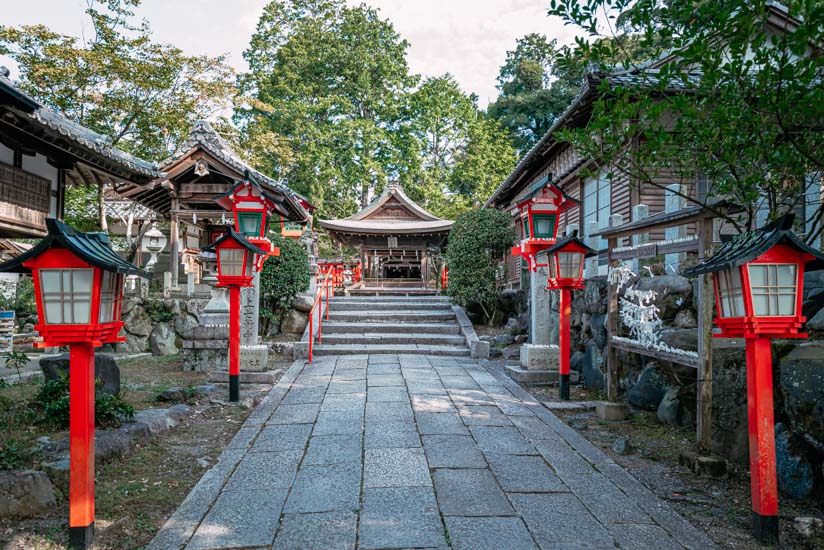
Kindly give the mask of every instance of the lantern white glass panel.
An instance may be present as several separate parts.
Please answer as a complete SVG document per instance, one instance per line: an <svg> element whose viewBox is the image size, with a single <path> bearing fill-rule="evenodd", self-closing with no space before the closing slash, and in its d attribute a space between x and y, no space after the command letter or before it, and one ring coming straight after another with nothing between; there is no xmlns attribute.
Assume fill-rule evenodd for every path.
<svg viewBox="0 0 824 550"><path fill-rule="evenodd" d="M220 275L225 276L244 276L244 265L245 249L229 248L223 248L219 250L219 264Z"/></svg>
<svg viewBox="0 0 824 550"><path fill-rule="evenodd" d="M94 269L39 269L41 295L45 317L45 324L86 324L90 322L91 303Z"/></svg>
<svg viewBox="0 0 824 550"><path fill-rule="evenodd" d="M756 316L793 316L796 312L797 282L797 264L750 264L748 266L754 314Z"/></svg>
<svg viewBox="0 0 824 550"><path fill-rule="evenodd" d="M717 272L717 279L719 300L721 309L720 317L743 317L745 314L745 310L741 275L739 267L735 267L731 269Z"/></svg>
<svg viewBox="0 0 824 550"><path fill-rule="evenodd" d="M552 238L554 235L555 215L534 215L535 231L535 238Z"/></svg>
<svg viewBox="0 0 824 550"><path fill-rule="evenodd" d="M99 322L104 323L113 322L115 319L115 311L121 287L122 281L120 276L112 272L104 271L101 275L101 288L99 314Z"/></svg>
<svg viewBox="0 0 824 550"><path fill-rule="evenodd" d="M549 271L549 277L554 278L558 277L557 264L555 259L555 255L551 253L547 255L548 259Z"/></svg>
<svg viewBox="0 0 824 550"><path fill-rule="evenodd" d="M581 278L581 273L583 254L579 252L558 252L559 274L559 278Z"/></svg>

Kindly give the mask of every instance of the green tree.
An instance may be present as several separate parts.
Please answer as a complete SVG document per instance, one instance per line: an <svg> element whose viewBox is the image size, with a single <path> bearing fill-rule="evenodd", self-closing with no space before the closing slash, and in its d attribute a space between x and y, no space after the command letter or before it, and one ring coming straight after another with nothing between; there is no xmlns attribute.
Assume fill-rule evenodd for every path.
<svg viewBox="0 0 824 550"><path fill-rule="evenodd" d="M497 273L503 256L515 240L515 235L509 214L499 210L482 208L471 210L458 217L450 230L446 259L449 272L449 284L447 292L458 304L465 306L471 303L478 303L488 322L494 316L497 296Z"/></svg>
<svg viewBox="0 0 824 550"><path fill-rule="evenodd" d="M629 73L620 86L613 86L608 77L602 80L602 93L587 128L563 131L559 137L572 143L582 155L630 176L632 181L657 186L673 181L694 182L703 177L709 181L707 197L728 197L747 208L744 222L727 218L740 229L755 227L758 210L767 210L772 217L797 209L819 180L824 166L824 140L822 136L824 113L824 65L820 40L824 29L824 4L819 0L796 0L790 4L790 17L778 28L767 23L776 4L763 0L690 1L686 2L642 0L632 3L622 0L552 0L550 12L581 28L588 35L577 39L577 51L567 50L567 57L583 56L602 65L604 71L622 69ZM806 234L811 243L820 238L824 213L820 207L808 220L812 227ZM638 57L651 56L666 50L659 63L638 64Z"/></svg>
<svg viewBox="0 0 824 550"><path fill-rule="evenodd" d="M549 40L542 34L529 34L517 40L515 49L507 52L507 58L499 73L498 80L499 98L487 108L489 116L500 122L510 132L516 148L523 155L548 131L554 121L566 108L579 89L581 70L575 66L565 70L556 64L559 54L556 40Z"/></svg>
<svg viewBox="0 0 824 550"><path fill-rule="evenodd" d="M268 323L281 321L282 315L294 296L299 293L308 290L311 276L307 251L302 244L295 240L285 238L275 233L271 239L274 246L280 248L280 255L268 258L263 265L260 278L260 316ZM269 327L263 327L265 331Z"/></svg>
<svg viewBox="0 0 824 550"><path fill-rule="evenodd" d="M92 31L88 39L62 35L42 25L22 26L0 26L0 54L7 55L17 63L20 73L17 84L40 101L76 122L111 137L111 144L146 159L159 160L166 158L185 137L195 120L211 116L230 106L234 92L233 73L223 57L188 56L175 46L153 42L147 21L134 21L133 8L140 6L140 0L87 0L86 15L90 18ZM72 189L68 200L87 205L90 192L86 189ZM105 216L100 216L99 227L106 229ZM100 208L103 194L100 188L96 199Z"/></svg>
<svg viewBox="0 0 824 550"><path fill-rule="evenodd" d="M399 124L404 97L416 79L409 74L406 58L407 42L401 39L389 21L380 18L377 11L366 6L347 7L343 0L284 0L270 2L265 8L249 47L244 53L251 71L241 78L243 96L249 100L239 109L237 119L241 126L259 134L276 136L291 148L291 162L276 166L274 161L269 165L295 189L306 194L329 216L349 215L359 206L365 206L373 193L379 190L387 179L409 181L407 175L417 172L418 159L414 147Z"/></svg>

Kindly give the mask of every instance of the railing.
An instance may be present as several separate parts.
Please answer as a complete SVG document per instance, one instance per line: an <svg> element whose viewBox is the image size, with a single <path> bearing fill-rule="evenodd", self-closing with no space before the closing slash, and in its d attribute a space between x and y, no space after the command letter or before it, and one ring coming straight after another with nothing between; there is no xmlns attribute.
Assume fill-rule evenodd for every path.
<svg viewBox="0 0 824 550"><path fill-rule="evenodd" d="M322 343L322 324L325 316L327 321L329 317L330 288L333 296L335 285L334 287L332 269L319 268L316 280L317 290L316 296L309 314L309 344L308 356L310 364L313 360L313 355L315 336L314 325L314 321L316 309L318 310L317 337L318 343ZM325 294L325 312L323 307L324 303L324 292Z"/></svg>
<svg viewBox="0 0 824 550"><path fill-rule="evenodd" d="M441 290L447 290L448 286L448 280L449 278L448 273L448 269L446 265L444 265L442 270L441 277Z"/></svg>

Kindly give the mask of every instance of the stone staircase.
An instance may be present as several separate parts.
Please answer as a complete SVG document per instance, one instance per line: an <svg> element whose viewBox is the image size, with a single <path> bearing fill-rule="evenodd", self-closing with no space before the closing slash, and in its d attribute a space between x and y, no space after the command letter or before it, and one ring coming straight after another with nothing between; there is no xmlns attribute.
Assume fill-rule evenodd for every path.
<svg viewBox="0 0 824 550"><path fill-rule="evenodd" d="M408 296L381 295L377 296L358 296L336 297L331 300L329 319L324 321L322 343L314 345L314 354L321 355L384 354L415 354L461 356L469 356L470 352L448 297L439 296Z"/></svg>

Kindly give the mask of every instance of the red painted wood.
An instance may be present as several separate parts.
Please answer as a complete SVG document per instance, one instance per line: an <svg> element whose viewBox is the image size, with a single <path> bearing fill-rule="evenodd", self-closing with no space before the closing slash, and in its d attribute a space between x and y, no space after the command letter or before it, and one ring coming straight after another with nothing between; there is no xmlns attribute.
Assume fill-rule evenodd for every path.
<svg viewBox="0 0 824 550"><path fill-rule="evenodd" d="M748 419L752 510L762 516L776 516L778 511L773 405L773 388L771 342L769 338L760 337L746 339L748 406Z"/></svg>
<svg viewBox="0 0 824 550"><path fill-rule="evenodd" d="M70 514L69 527L87 527L94 521L94 479L95 465L94 430L94 348L86 344L72 344L70 348L70 369L69 373L70 395Z"/></svg>
<svg viewBox="0 0 824 550"><path fill-rule="evenodd" d="M571 291L566 288L560 288L560 319L559 342L559 374L567 376L570 372L570 326L571 304Z"/></svg>
<svg viewBox="0 0 824 550"><path fill-rule="evenodd" d="M240 334L240 286L229 286L230 310L230 323L229 346L229 375L238 375L240 368L239 364Z"/></svg>

